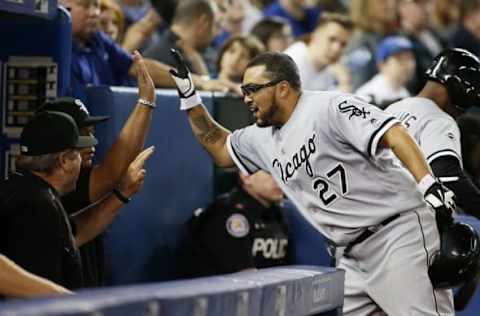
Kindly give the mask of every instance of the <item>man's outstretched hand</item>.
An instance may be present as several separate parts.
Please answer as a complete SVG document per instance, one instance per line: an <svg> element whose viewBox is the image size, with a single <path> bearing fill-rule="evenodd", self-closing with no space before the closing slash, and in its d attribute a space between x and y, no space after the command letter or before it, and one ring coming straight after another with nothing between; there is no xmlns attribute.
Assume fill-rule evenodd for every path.
<svg viewBox="0 0 480 316"><path fill-rule="evenodd" d="M135 159L131 162L125 174L121 180L118 187L119 191L125 196L129 198L136 193L142 189L146 173L145 164L146 162L154 152L155 147L151 146L139 153Z"/></svg>
<svg viewBox="0 0 480 316"><path fill-rule="evenodd" d="M133 54L133 58L136 72L137 76L138 88L139 99L147 102L151 107L155 107L156 96L155 91L155 87L153 81L141 55L137 50Z"/></svg>

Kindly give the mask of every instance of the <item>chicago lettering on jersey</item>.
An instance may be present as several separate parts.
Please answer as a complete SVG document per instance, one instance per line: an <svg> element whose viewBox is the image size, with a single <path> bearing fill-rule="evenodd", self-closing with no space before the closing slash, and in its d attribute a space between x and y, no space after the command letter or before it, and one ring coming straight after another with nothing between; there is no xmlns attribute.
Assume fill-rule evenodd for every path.
<svg viewBox="0 0 480 316"><path fill-rule="evenodd" d="M255 238L252 249L252 255L255 256L259 253L266 259L280 259L286 257L286 251L288 244L288 239L284 238L276 239L278 238Z"/></svg>
<svg viewBox="0 0 480 316"><path fill-rule="evenodd" d="M282 182L287 183L289 179L293 177L296 171L304 164L306 172L310 177L313 177L313 170L311 165L309 161L309 156L316 152L316 148L314 140L316 136L314 133L308 140L307 143L301 146L300 150L293 155L290 161L288 161L284 166L277 157L272 161L272 166L279 169L281 174Z"/></svg>
<svg viewBox="0 0 480 316"><path fill-rule="evenodd" d="M360 110L360 108L352 104L348 104L346 100L338 104L338 107L340 111L340 113L344 113L349 114L349 121L353 116L358 116L366 120L366 116L370 114L370 112L365 110L363 106Z"/></svg>

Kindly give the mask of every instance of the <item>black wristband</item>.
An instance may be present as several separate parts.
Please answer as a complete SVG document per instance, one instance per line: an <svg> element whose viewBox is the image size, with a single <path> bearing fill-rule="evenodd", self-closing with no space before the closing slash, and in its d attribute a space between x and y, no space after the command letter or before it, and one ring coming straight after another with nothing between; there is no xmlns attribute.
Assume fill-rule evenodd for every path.
<svg viewBox="0 0 480 316"><path fill-rule="evenodd" d="M114 188L112 191L115 196L123 203L125 204L130 202L131 200L131 198L125 196L120 192L118 188Z"/></svg>

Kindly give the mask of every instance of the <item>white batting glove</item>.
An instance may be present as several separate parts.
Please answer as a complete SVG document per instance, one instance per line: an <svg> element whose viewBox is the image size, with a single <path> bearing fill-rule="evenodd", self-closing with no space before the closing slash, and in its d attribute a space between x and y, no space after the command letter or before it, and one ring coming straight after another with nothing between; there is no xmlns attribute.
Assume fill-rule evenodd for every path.
<svg viewBox="0 0 480 316"><path fill-rule="evenodd" d="M190 73L186 64L181 54L175 49L171 49L171 53L176 61L177 65L176 69L170 69L170 73L176 84L178 93L180 98L180 110L187 110L192 108L203 103L200 97L197 93Z"/></svg>

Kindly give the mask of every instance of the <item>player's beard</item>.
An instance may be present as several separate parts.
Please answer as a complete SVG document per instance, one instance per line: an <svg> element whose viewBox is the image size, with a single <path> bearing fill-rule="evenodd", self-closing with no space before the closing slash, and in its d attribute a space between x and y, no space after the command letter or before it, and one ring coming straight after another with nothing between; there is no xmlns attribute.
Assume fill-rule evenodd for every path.
<svg viewBox="0 0 480 316"><path fill-rule="evenodd" d="M265 107L265 112L261 117L257 118L256 123L257 127L268 127L272 125L274 125L274 117L275 115L278 111L278 106L276 101L275 94L274 95L273 93L271 102L269 107Z"/></svg>

